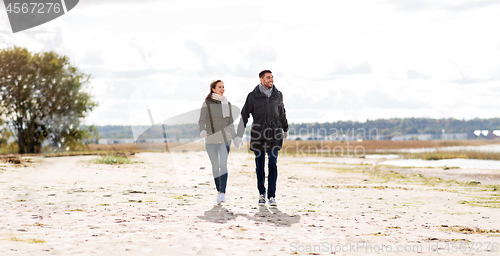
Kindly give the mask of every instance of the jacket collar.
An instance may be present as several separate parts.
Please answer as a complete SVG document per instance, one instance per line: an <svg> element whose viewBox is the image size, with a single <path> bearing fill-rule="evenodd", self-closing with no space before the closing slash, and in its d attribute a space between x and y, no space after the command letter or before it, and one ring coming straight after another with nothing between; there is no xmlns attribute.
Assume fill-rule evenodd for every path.
<svg viewBox="0 0 500 256"><path fill-rule="evenodd" d="M267 96L263 93L260 91L259 86L260 85L257 85L254 90L254 93L259 97L263 97L267 98ZM279 90L277 89L275 85L273 85L272 93L271 94L270 98L274 98L278 96L278 94Z"/></svg>

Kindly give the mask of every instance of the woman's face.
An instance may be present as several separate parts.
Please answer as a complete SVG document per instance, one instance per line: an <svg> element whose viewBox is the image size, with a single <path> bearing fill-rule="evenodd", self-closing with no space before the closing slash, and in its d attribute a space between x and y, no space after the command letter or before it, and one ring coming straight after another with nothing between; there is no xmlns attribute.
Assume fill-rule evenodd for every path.
<svg viewBox="0 0 500 256"><path fill-rule="evenodd" d="M222 82L218 82L213 90L213 92L219 95L223 96L223 95L225 91L224 87L224 83Z"/></svg>

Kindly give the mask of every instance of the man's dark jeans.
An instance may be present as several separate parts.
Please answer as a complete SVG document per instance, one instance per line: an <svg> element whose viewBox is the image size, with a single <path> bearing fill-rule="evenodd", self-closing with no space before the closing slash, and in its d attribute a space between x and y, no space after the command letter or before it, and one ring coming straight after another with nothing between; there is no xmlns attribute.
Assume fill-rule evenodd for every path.
<svg viewBox="0 0 500 256"><path fill-rule="evenodd" d="M268 157L268 188L267 199L275 197L276 189L276 183L278 174L277 171L277 166L278 150L273 150L265 152L263 151L254 151L256 167L257 183L259 194L266 196L265 177L265 157L267 152Z"/></svg>

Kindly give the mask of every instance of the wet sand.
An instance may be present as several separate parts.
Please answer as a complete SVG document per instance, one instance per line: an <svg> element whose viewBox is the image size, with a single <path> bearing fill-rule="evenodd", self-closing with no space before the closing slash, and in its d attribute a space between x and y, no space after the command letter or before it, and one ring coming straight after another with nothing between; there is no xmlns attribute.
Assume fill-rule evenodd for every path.
<svg viewBox="0 0 500 256"><path fill-rule="evenodd" d="M253 155L241 153L231 153L226 201L220 207L215 204L216 194L208 157L205 152L140 153L131 159L137 163L126 165L105 165L89 163L95 156L86 156L55 158L33 158L34 162L26 165L1 165L0 188L2 195L0 203L0 255L255 255L329 254L344 255L375 255L379 254L430 255L462 254L473 255L497 255L500 233L480 232L500 229L500 215L497 208L473 206L459 202L478 200L496 193L458 184L421 184L399 178L392 180L378 172L391 170L395 173L430 176L438 176L449 171L436 168L419 168L375 167L379 160L358 158L290 157L280 156L277 197L278 207L258 206ZM483 170L476 170L474 174L481 176ZM453 174L462 171L454 169Z"/></svg>

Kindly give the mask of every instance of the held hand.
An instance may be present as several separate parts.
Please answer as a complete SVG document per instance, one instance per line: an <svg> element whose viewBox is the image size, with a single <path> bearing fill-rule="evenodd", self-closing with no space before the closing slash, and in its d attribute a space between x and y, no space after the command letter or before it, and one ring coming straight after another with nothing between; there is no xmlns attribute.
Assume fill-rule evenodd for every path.
<svg viewBox="0 0 500 256"><path fill-rule="evenodd" d="M238 149L239 149L245 144L242 142L242 138L240 137L235 137L234 141L233 142L234 146Z"/></svg>
<svg viewBox="0 0 500 256"><path fill-rule="evenodd" d="M200 135L202 138L206 138L207 136L207 132L204 130L203 129L200 133Z"/></svg>

